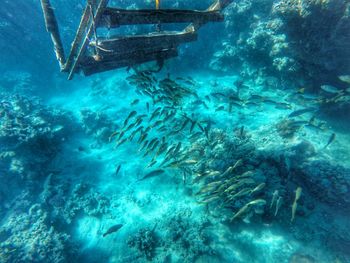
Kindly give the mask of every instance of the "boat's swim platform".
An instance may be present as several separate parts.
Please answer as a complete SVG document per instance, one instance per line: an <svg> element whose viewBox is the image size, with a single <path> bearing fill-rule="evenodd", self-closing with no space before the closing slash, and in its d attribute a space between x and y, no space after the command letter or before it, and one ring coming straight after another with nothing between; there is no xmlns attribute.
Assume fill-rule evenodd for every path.
<svg viewBox="0 0 350 263"><path fill-rule="evenodd" d="M50 33L54 48L60 67L61 71L68 73L68 80L72 79L75 74L82 71L86 76L101 72L124 67L130 67L152 61L156 61L161 65L166 59L178 56L178 46L183 43L196 41L198 29L209 22L221 22L225 19L222 11L232 0L216 0L208 9L201 11L197 10L163 9L159 8L159 0L156 0L156 9L143 9L129 10L111 7L108 7L108 0L88 0L83 12L80 23L70 49L68 56L66 57L61 38L57 21L55 17L54 10L49 0L41 0L42 9L44 14L46 29ZM155 31L146 34L132 35L102 36L97 36L97 28L113 29L128 25L145 25L154 24ZM162 31L162 24L185 24L184 29L179 31Z"/></svg>

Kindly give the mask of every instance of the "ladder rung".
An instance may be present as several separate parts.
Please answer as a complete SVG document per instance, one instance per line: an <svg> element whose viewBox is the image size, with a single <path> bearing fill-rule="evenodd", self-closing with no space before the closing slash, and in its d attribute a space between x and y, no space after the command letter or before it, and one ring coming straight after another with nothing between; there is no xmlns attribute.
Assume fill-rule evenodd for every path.
<svg viewBox="0 0 350 263"><path fill-rule="evenodd" d="M153 10L149 9L137 10L128 10L112 8L106 8L99 24L99 26L110 27L117 27L123 25L148 24L167 23L193 23L204 24L210 22L220 22L224 20L224 16L217 10L211 11L183 10L169 9Z"/></svg>
<svg viewBox="0 0 350 263"><path fill-rule="evenodd" d="M120 53L129 52L141 49L146 49L151 47L155 47L159 49L164 48L176 47L182 43L190 42L197 40L197 34L194 32L164 32L160 33L156 33L144 35L140 35L124 36L110 39L100 40L98 42L98 46L108 51L101 51L102 55L111 52L116 53Z"/></svg>
<svg viewBox="0 0 350 263"><path fill-rule="evenodd" d="M132 66L143 63L160 59L167 59L178 56L177 49L166 49L164 50L158 50L155 52L139 51L131 53L125 54L120 54L116 56L107 57L105 60L100 61L96 61L91 57L86 57L84 61L81 63L80 67L84 73L85 76L91 75L97 73L115 69L119 68Z"/></svg>

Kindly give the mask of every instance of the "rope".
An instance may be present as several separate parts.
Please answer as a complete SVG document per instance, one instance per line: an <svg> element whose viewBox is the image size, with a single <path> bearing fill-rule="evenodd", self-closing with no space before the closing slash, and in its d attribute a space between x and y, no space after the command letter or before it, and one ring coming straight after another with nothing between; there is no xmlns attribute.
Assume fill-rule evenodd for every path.
<svg viewBox="0 0 350 263"><path fill-rule="evenodd" d="M159 21L156 25L156 31L159 32L161 31L161 25ZM155 0L156 8L156 10L159 10L160 6L160 0Z"/></svg>
<svg viewBox="0 0 350 263"><path fill-rule="evenodd" d="M114 50L108 49L106 49L100 46L98 42L98 39L93 40L88 38L89 42L89 45L95 47L97 49L107 52L114 52Z"/></svg>
<svg viewBox="0 0 350 263"><path fill-rule="evenodd" d="M113 50L107 49L104 48L97 44L93 46L97 47L96 48L101 50L105 52L115 52Z"/></svg>
<svg viewBox="0 0 350 263"><path fill-rule="evenodd" d="M91 2L89 5L90 9L90 13L92 21L93 32L96 42L96 44L92 46L94 46L95 47L94 52L96 56L99 56L98 41L97 33L96 28L95 19L92 4L91 6ZM89 42L91 43L91 41L89 38Z"/></svg>

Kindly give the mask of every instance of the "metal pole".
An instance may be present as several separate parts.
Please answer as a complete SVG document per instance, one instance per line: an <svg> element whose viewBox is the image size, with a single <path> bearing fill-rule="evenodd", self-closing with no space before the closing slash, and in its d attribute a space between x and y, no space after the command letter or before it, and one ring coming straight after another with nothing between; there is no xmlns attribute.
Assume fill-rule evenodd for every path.
<svg viewBox="0 0 350 263"><path fill-rule="evenodd" d="M76 57L74 62L73 62L69 72L68 80L72 79L74 74L78 67L79 63L83 56L85 51L88 46L90 40L89 40L91 36L93 33L94 28L93 27L93 23L91 22L87 29L87 31L84 40ZM100 2L97 7L95 12L95 16L90 19L94 19L95 22L98 26L101 17L107 5L109 0L100 0Z"/></svg>
<svg viewBox="0 0 350 263"><path fill-rule="evenodd" d="M65 62L65 56L63 47L60 35L56 18L54 14L54 12L49 0L41 0L41 6L43 11L45 22L47 32L49 32L53 43L56 56L60 66L61 70L63 70Z"/></svg>

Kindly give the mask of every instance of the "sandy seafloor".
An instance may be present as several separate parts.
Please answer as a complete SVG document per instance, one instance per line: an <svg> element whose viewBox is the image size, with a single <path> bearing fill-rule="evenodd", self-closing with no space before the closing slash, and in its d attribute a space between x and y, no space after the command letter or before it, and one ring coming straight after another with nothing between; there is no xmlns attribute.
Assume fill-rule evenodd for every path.
<svg viewBox="0 0 350 263"><path fill-rule="evenodd" d="M109 142L98 138L95 133L72 129L67 137L62 138L62 149L54 159L55 169L59 171L50 176L54 178L69 178L70 185L81 184L90 185L95 193L110 200L104 212L96 215L82 212L72 216L71 222L59 230L69 234L69 241L77 245L75 255L63 261L73 262L186 262L349 262L349 255L342 253L347 247L337 250L337 245L327 247L318 237L316 233L320 225L325 225L324 231L336 231L342 233L349 233L350 227L348 216L344 210L320 203L315 202L313 210L306 218L298 215L293 223L290 223L291 201L287 201L281 208L281 216L266 221L258 219L249 223L239 220L229 223L223 220L223 215L214 207L208 207L198 202L198 197L193 194L198 187L183 179L183 175L176 169L167 169L166 173L143 181L138 180L151 169L147 167L150 157L144 158L138 151L139 145L133 142L127 142L115 149L115 141ZM214 110L223 103L214 100L208 103L209 109L190 102L196 99L190 96L184 99L182 105L185 112L193 112L196 118L211 119L216 123L212 127L222 129L231 137L242 125L259 151L274 152L283 152L302 141L308 141L314 146L315 154L311 158L324 160L350 168L350 134L332 123L325 121L327 127L324 131L302 128L290 139L281 139L276 129L276 123L295 110L308 106L299 104L288 98L295 91L287 90L279 90L266 86L254 86L248 82L241 92L242 96L257 94L278 101L287 101L292 105L292 109L279 109L267 103L252 106L234 107L231 113ZM140 114L147 111L145 105L149 98L135 94L135 88L125 80L130 74L121 70L88 78L82 78L69 82L58 82L53 94L44 99L44 104L73 113L79 127L88 124L82 120L81 110L88 110L104 115L117 131L131 110L135 110ZM187 73L195 82L193 88L201 99L210 93L230 87L234 89L235 76L216 76L210 72ZM127 243L130 237L145 227L158 237L150 258ZM8 228L9 218L17 213L9 207L1 221L2 227ZM114 224L124 224L118 232L102 237L103 233ZM101 127L107 123L96 117L89 125ZM336 132L336 139L329 147L324 148L332 132ZM180 239L166 240L175 230L179 230ZM298 117L298 120L309 120L313 115L308 113ZM265 209L269 210L271 199L271 193L265 196L267 204ZM331 223L322 217L325 212L332 215ZM136 97L141 101L135 106L129 105ZM116 175L117 166L121 165L120 172ZM30 238L26 241L26 246L31 246ZM160 73L156 78L161 78L164 73ZM308 238L295 238L304 235Z"/></svg>

